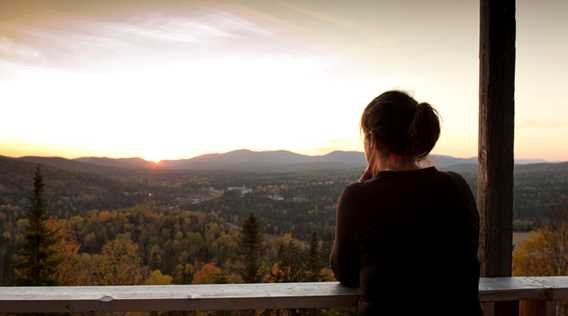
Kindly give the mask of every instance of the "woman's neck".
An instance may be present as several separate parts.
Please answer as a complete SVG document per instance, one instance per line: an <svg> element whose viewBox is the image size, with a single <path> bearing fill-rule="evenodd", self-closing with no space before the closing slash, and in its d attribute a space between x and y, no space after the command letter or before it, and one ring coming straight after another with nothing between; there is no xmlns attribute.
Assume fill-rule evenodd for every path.
<svg viewBox="0 0 568 316"><path fill-rule="evenodd" d="M416 170L420 169L420 167L413 158L412 160L407 159L403 159L399 157L395 157L391 156L392 157L385 157L376 161L373 174L375 175L382 171L407 171Z"/></svg>

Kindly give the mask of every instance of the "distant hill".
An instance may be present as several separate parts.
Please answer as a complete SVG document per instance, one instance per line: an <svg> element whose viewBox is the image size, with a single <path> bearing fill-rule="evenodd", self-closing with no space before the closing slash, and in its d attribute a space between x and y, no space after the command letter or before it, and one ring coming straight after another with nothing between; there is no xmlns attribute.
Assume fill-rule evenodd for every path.
<svg viewBox="0 0 568 316"><path fill-rule="evenodd" d="M138 169L152 169L156 167L156 163L147 161L141 158L118 158L96 157L82 157L73 160L77 161L107 167L123 168Z"/></svg>
<svg viewBox="0 0 568 316"><path fill-rule="evenodd" d="M516 160L514 168L514 172L516 176L521 176L527 174L552 174L554 177L554 174L563 175L568 174L568 162L548 162L530 163L523 161L517 162ZM477 172L477 162L469 163L462 163L450 165L443 169L446 169L462 173L466 173L473 174Z"/></svg>
<svg viewBox="0 0 568 316"><path fill-rule="evenodd" d="M333 151L327 154L321 155L304 155L284 150L272 151L255 151L243 149L223 153L207 154L188 159L174 160L164 160L159 163L159 168L167 169L190 170L220 170L243 171L259 171L264 172L268 171L287 172L296 170L317 169L334 169L363 168L366 162L363 152L355 151ZM469 158L459 158L447 155L430 155L429 157L436 166L443 169L447 169L454 166L466 165L468 169L477 164L477 158L473 157ZM517 160L515 164L528 164L532 162L544 162L541 160Z"/></svg>
<svg viewBox="0 0 568 316"><path fill-rule="evenodd" d="M435 165L441 168L447 168L451 166L470 164L477 164L477 158L474 157L470 158L457 158L452 156L446 155L430 155L430 159L435 163Z"/></svg>
<svg viewBox="0 0 568 316"><path fill-rule="evenodd" d="M562 174L563 173L568 173L568 162L557 162L553 163L539 163L531 164L515 165L515 172L518 174L530 173L541 172L554 172Z"/></svg>
<svg viewBox="0 0 568 316"><path fill-rule="evenodd" d="M144 192L148 192L147 186L124 180L118 180L109 176L109 169L61 158L48 158L36 157L12 158L0 156L0 205L17 205L25 208L29 203L28 198L32 187L34 171L37 165L41 164L47 191L46 191L49 207L55 216L64 216L75 213L79 210L124 207L145 201ZM136 195L125 195L125 192L143 192Z"/></svg>
<svg viewBox="0 0 568 316"><path fill-rule="evenodd" d="M151 162L140 158L83 157L74 159L68 159L57 157L42 157L32 156L17 158L26 161L40 163L68 170L101 174L120 175L137 170L179 170L210 171L214 170L222 171L257 172L288 172L319 169L334 170L341 170L355 168L364 168L365 164L364 153L357 151L335 151L322 155L304 155L285 150L265 151L255 151L242 149L227 152L206 154L187 159L169 160L164 160L158 163ZM476 168L477 161L476 157L466 158L459 158L447 155L430 155L429 157L437 167L443 169L462 170L470 172ZM545 163L541 160L516 160L516 165L539 163Z"/></svg>
<svg viewBox="0 0 568 316"><path fill-rule="evenodd" d="M244 149L232 151L225 153L216 153L203 155L188 159L174 160L164 160L159 163L160 168L171 169L209 170L217 169L218 170L246 170L250 171L259 170L265 171L268 169L275 169L295 164L307 163L310 159L310 156L303 155L284 150L274 151L260 151L258 152Z"/></svg>
<svg viewBox="0 0 568 316"><path fill-rule="evenodd" d="M35 164L42 164L48 166L54 167L59 169L69 171L86 173L103 174L110 174L123 171L121 166L121 169L114 168L110 168L96 164L85 162L79 159L69 159L58 157L25 156L24 157L12 158L16 160L23 161Z"/></svg>
<svg viewBox="0 0 568 316"><path fill-rule="evenodd" d="M124 181L126 176L132 176L139 172L143 172L151 169L147 168L132 168L123 166L122 160L118 159L114 166L110 163L106 165L102 164L92 163L87 160L83 160L82 158L76 159L69 159L57 157L25 156L23 157L15 158L3 157L5 158L12 159L23 162L27 162L35 165L40 164L47 166L56 168L60 170L77 173L97 175L98 176L104 176L119 181Z"/></svg>
<svg viewBox="0 0 568 316"><path fill-rule="evenodd" d="M245 171L259 171L264 172L268 171L283 172L288 172L296 170L317 169L335 169L364 168L366 161L362 152L356 151L334 151L327 154L310 156L282 150L274 151L235 150L225 153L219 153L203 155L188 159L174 160L164 160L159 163L160 168L168 169L189 170L222 170ZM453 165L461 164L469 162L474 163L476 158L457 158L449 156L439 155L433 155L430 157L439 167L444 168Z"/></svg>

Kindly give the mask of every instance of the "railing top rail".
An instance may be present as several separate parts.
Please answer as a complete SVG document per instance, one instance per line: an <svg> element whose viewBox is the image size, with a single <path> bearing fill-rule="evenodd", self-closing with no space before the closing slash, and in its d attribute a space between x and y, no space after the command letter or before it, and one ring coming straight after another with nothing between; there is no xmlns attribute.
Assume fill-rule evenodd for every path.
<svg viewBox="0 0 568 316"><path fill-rule="evenodd" d="M50 287L0 287L0 312L45 312L126 311L164 311L187 310L229 310L275 308L324 308L355 305L358 298L359 290L341 286L336 282L312 282L308 283L275 283L241 284L127 286L72 286ZM568 298L568 277L515 277L511 278L482 278L479 283L481 301L488 302L525 299L548 300L554 299L558 300Z"/></svg>

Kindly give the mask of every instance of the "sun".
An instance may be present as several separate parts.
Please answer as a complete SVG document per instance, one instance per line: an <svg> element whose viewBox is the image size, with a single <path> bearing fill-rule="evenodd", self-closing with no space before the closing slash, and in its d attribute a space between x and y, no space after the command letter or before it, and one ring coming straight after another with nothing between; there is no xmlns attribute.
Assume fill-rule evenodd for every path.
<svg viewBox="0 0 568 316"><path fill-rule="evenodd" d="M159 155L153 154L147 154L142 156L144 160L156 163L159 163L162 159Z"/></svg>

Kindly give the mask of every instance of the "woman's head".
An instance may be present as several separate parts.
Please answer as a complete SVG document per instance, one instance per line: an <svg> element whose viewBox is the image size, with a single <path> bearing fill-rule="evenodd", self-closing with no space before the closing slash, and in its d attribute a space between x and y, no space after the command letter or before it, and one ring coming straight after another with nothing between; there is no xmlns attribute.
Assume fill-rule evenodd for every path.
<svg viewBox="0 0 568 316"><path fill-rule="evenodd" d="M377 97L368 104L361 117L361 130L364 134L365 140L365 153L370 164L373 159L383 159L414 162L425 158L433 148L440 136L440 124L436 110L427 103L419 103L406 93L399 91L387 91Z"/></svg>

